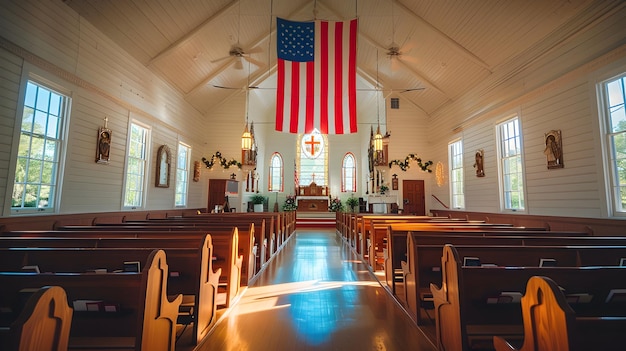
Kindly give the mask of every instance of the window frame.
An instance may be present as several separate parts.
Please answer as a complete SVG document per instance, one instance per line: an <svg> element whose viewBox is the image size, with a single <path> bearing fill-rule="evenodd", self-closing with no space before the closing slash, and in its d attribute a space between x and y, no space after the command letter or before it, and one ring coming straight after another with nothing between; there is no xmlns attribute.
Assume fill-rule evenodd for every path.
<svg viewBox="0 0 626 351"><path fill-rule="evenodd" d="M282 155L278 152L274 152L270 157L268 177L268 192L284 192L284 161ZM273 174L277 171L279 172L278 177L278 181L279 183L277 187L275 186L274 182L276 174ZM275 170L274 161L276 159L278 159L280 163L277 170Z"/></svg>
<svg viewBox="0 0 626 351"><path fill-rule="evenodd" d="M357 192L357 165L356 158L352 152L347 152L342 159L341 170L341 192L350 192L352 193ZM353 164L351 168L352 187L348 190L346 186L347 180L347 170L346 161L351 157Z"/></svg>
<svg viewBox="0 0 626 351"><path fill-rule="evenodd" d="M619 170L618 161L615 155L615 145L614 138L621 136L626 138L626 128L618 132L613 131L611 118L608 85L617 81L622 81L622 108L626 107L626 71L622 70L620 72L598 82L596 86L598 97L598 108L599 112L602 147L602 153L605 177L605 183L606 201L608 208L609 216L621 218L626 217L626 208L620 199L624 196L620 188L626 186L626 182L622 183L619 180Z"/></svg>
<svg viewBox="0 0 626 351"><path fill-rule="evenodd" d="M190 145L179 141L177 149L176 166L174 201L174 206L179 208L183 208L188 206L189 181L190 169L191 165L190 163L192 150ZM184 163L184 167L181 168L180 155L181 149L185 149L187 150L185 159ZM180 193L181 195L183 199L182 203L178 203L178 197ZM178 191L181 186L184 188L181 192ZM183 179L181 179L181 171L183 175Z"/></svg>
<svg viewBox="0 0 626 351"><path fill-rule="evenodd" d="M502 212L516 212L525 213L529 210L526 202L527 196L526 196L524 159L523 138L521 119L518 113L499 121L496 125L496 133L499 183L500 195L500 208ZM515 139L515 148L520 151L512 156L507 156L505 150L510 139ZM505 137L505 126L515 121L515 128L517 133L513 138ZM518 194L521 205L520 207L513 207L511 197L506 195L515 193ZM513 190L513 185L508 180L511 174L517 174L518 183L517 190ZM515 161L518 167L517 171L510 166L511 159Z"/></svg>
<svg viewBox="0 0 626 351"><path fill-rule="evenodd" d="M465 209L465 182L464 178L465 174L464 169L464 160L463 139L459 138L449 142L448 145L449 180L450 204L451 207L457 209ZM460 173L459 178L461 179L454 181L459 177L455 176L455 171ZM462 202L462 204L458 205L457 201ZM455 191L460 188L460 193Z"/></svg>
<svg viewBox="0 0 626 351"><path fill-rule="evenodd" d="M148 177L150 166L151 144L151 136L152 128L147 124L137 119L131 118L128 125L127 141L127 145L125 158L124 177L123 185L122 206L122 210L129 210L142 209L146 206L148 183ZM131 159L131 152L132 126L135 125L145 130L144 150L143 167L143 171L141 183L140 205L136 205L132 204L127 206L126 202L129 179L129 163Z"/></svg>
<svg viewBox="0 0 626 351"><path fill-rule="evenodd" d="M54 78L48 80L46 72L41 72L35 67L25 63L20 82L20 87L16 112L9 170L9 179L5 201L4 216L13 216L52 213L59 213L62 195L62 188L66 163L66 158L69 130L73 99L71 90ZM46 207L13 207L13 195L18 165L20 140L22 136L22 128L28 88L30 83L60 96L61 102L59 108L59 120L56 138L45 137L45 141L53 139L57 145L53 161L54 167L51 184L49 200ZM30 150L27 158L32 159ZM39 184L43 181L40 173ZM46 128L48 123L46 118Z"/></svg>

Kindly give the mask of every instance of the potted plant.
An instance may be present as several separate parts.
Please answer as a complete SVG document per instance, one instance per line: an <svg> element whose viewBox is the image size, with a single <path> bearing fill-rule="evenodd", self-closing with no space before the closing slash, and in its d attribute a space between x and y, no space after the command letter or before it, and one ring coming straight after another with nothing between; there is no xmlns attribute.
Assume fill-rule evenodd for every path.
<svg viewBox="0 0 626 351"><path fill-rule="evenodd" d="M388 190L389 192L389 188L388 186L383 184L383 185L380 186L379 190L381 195L385 195Z"/></svg>
<svg viewBox="0 0 626 351"><path fill-rule="evenodd" d="M263 212L265 198L263 195L256 193L258 194L256 194L252 196L250 201L254 204L254 212Z"/></svg>
<svg viewBox="0 0 626 351"><path fill-rule="evenodd" d="M355 212L355 208L359 205L359 202L357 198L353 196L352 196L346 200L346 204L350 209L353 214Z"/></svg>

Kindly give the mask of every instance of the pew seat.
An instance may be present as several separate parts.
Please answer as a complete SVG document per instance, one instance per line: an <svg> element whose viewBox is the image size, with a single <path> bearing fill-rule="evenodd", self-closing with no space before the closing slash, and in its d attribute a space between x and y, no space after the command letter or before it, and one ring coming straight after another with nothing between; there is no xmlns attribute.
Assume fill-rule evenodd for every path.
<svg viewBox="0 0 626 351"><path fill-rule="evenodd" d="M0 349L8 351L38 351L42 350L59 351L67 351L73 310L68 304L67 297L64 289L58 286L44 286L31 293L20 311L14 311L4 310L1 314L13 315L18 314L16 318L11 320L10 325L0 325ZM0 317L3 322L8 318Z"/></svg>
<svg viewBox="0 0 626 351"><path fill-rule="evenodd" d="M518 348L506 341L506 337L500 336L495 336L493 342L497 351L566 351L601 350L605 351L622 350L626 349L626 315L620 316L605 317L600 315L583 317L578 316L569 304L566 296L557 283L549 277L541 276L533 276L528 281L525 295L521 300L521 305L524 327L523 347Z"/></svg>
<svg viewBox="0 0 626 351"><path fill-rule="evenodd" d="M618 266L567 267L496 267L464 266L462 257L453 245L446 244L443 249L442 262L442 282L440 287L432 283L430 289L433 296L436 327L436 343L440 350L455 350L494 349L493 336L498 336L520 344L524 336L520 300L526 289L526 283L532 276L539 275L550 276L566 291L568 298L581 298L572 306L581 317L592 317L600 315L607 317L618 317L626 315L626 303L608 300L608 296L614 291L626 289L626 268ZM484 339L489 333L493 337ZM515 329L520 331L516 334L512 333ZM477 329L479 334L473 334Z"/></svg>
<svg viewBox="0 0 626 351"><path fill-rule="evenodd" d="M161 250L152 250L142 265L142 272L110 273L99 274L93 273L39 273L25 272L0 272L0 301L11 301L12 296L23 289L51 285L57 285L63 288L74 309L70 331L69 348L77 350L113 348L123 350L146 351L174 351L176 336L175 332L179 306L182 300L182 294L171 300L167 297L168 268L165 251ZM84 310L78 306L85 301L93 301L98 311Z"/></svg>

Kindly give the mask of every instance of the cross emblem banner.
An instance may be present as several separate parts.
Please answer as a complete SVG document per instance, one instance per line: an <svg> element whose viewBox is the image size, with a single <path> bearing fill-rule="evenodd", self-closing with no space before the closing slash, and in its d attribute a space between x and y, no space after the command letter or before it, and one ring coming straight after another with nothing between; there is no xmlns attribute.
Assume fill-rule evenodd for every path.
<svg viewBox="0 0 626 351"><path fill-rule="evenodd" d="M318 133L314 132L314 133L306 135L302 138L302 146L305 152L304 153L307 157L312 158L317 158L321 154L324 145L324 141L322 135Z"/></svg>

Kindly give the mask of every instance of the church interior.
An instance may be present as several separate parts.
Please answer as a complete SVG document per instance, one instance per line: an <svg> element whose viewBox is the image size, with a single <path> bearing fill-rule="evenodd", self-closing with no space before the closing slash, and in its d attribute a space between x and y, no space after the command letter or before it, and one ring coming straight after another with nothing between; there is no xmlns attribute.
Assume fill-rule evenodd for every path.
<svg viewBox="0 0 626 351"><path fill-rule="evenodd" d="M0 294L0 350L122 349L143 350L414 350L616 350L625 349L626 301L626 225L626 3L622 0L481 1L439 0L9 0L0 2L0 284L11 287ZM35 330L16 316L18 311L44 315ZM33 338L36 329L52 325L57 334ZM105 330L106 344L93 346L97 330ZM537 322L548 336L529 330ZM80 265L91 274L69 274Z"/></svg>

